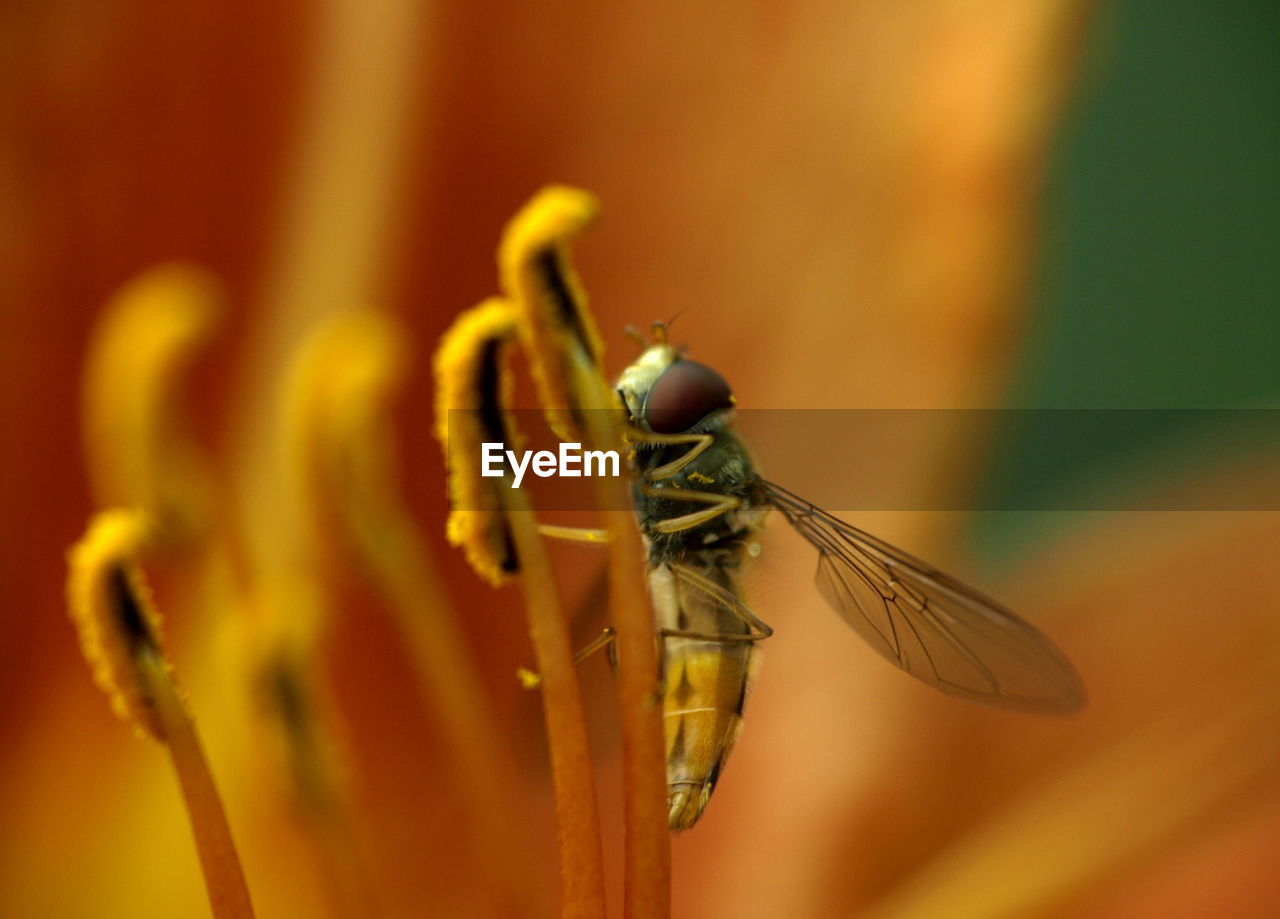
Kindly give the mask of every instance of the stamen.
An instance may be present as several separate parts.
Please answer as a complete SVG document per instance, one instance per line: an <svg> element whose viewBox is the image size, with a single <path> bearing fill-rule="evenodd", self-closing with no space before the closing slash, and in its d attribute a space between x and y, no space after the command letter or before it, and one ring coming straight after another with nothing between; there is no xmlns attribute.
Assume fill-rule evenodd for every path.
<svg viewBox="0 0 1280 919"><path fill-rule="evenodd" d="M160 639L160 621L136 561L154 537L148 519L138 512L115 510L96 515L83 539L70 551L67 590L70 612L80 635L82 649L99 686L108 694L114 710L136 729L167 745L189 816L215 919L251 919L254 913L225 814L186 703Z"/></svg>
<svg viewBox="0 0 1280 919"><path fill-rule="evenodd" d="M564 440L580 441L581 392L576 392L574 363L583 362L598 369L604 348L587 305L585 296L568 256L568 246L593 220L597 210L596 198L583 190L554 186L543 189L519 212L506 229L499 251L500 283L505 294L519 312L521 337L539 395L553 430Z"/></svg>
<svg viewBox="0 0 1280 919"><path fill-rule="evenodd" d="M451 510L446 529L450 543L461 547L475 572L496 587L506 582L519 567L507 521L501 513L502 499L498 488L505 480L480 476L481 443L511 441L500 405L510 404L512 384L510 374L493 350L516 334L518 318L513 306L496 297L461 315L442 340L434 358L437 384L436 435L445 449Z"/></svg>
<svg viewBox="0 0 1280 919"><path fill-rule="evenodd" d="M189 365L212 334L221 310L221 292L211 276L194 266L175 263L156 266L130 282L113 298L93 334L84 377L83 432L92 486L99 507L126 506L142 509L154 523L157 537L169 540L187 539L202 528L209 511L209 485L203 456L181 429L177 390Z"/></svg>
<svg viewBox="0 0 1280 919"><path fill-rule="evenodd" d="M509 757L501 745L495 717L486 704L484 688L458 624L457 616L433 567L430 547L400 497L395 480L389 405L403 378L407 362L404 332L390 316L371 310L347 312L324 322L310 335L291 376L293 394L289 442L296 472L292 479L305 485L307 493L299 503L316 517L331 520L380 593L409 652L424 703L437 712L447 741L445 746L456 759L456 778L477 819L467 822L475 855L499 881L486 889L500 911L525 915L533 909L526 861L519 856L512 814L518 813L510 791L519 785Z"/></svg>
<svg viewBox="0 0 1280 919"><path fill-rule="evenodd" d="M450 519L450 538L457 543L463 534L457 521L474 521L478 513L486 529L468 529L466 536L488 535L484 541L463 542L474 567L491 580L494 572L477 565L473 555L490 552L497 532L508 534L518 563L535 657L539 672L559 827L563 909L566 915L603 918L605 911L602 849L593 770L581 696L566 621L559 604L556 585L535 518L524 491L510 487L510 476L480 477L480 438L501 434L501 443L510 444L517 434L507 415L505 354L506 344L515 333L516 313L505 301L489 301L460 317L446 335L437 356L437 433L445 449L454 509ZM458 499L464 498L487 510L459 517Z"/></svg>
<svg viewBox="0 0 1280 919"><path fill-rule="evenodd" d="M520 313L522 339L551 426L563 439L588 441L592 449L626 451L625 414L601 371L602 348L577 278L569 264L568 247L596 213L595 197L579 190L553 186L540 192L513 220L503 239L499 259L502 284ZM644 553L630 505L629 485L622 478L600 477L595 480L599 504L604 511L610 548L609 579L618 661L618 695L623 738L626 834L624 912L634 918L668 916L670 911L670 846L662 728L656 699L658 667L655 625L640 560Z"/></svg>

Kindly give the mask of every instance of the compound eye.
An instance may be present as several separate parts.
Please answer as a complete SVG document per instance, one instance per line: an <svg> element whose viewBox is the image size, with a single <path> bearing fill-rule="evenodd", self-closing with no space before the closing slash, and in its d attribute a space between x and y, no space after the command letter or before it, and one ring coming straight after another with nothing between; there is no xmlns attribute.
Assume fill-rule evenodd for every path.
<svg viewBox="0 0 1280 919"><path fill-rule="evenodd" d="M718 373L702 364L692 361L680 360L671 364L655 381L645 402L645 419L650 429L656 433L669 434L682 433L691 429L713 412L733 405L733 398L729 385Z"/></svg>

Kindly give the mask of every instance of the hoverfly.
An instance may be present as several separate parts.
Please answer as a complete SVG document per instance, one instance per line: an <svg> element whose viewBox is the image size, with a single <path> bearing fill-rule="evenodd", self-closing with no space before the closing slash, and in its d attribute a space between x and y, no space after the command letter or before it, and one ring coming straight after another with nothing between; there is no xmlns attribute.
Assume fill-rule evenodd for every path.
<svg viewBox="0 0 1280 919"><path fill-rule="evenodd" d="M830 605L880 654L905 671L949 694L996 707L1042 713L1069 713L1083 706L1085 689L1070 662L1043 634L995 601L916 558L835 517L758 474L744 446L730 427L735 399L727 382L711 368L687 359L666 341L665 325L654 324L654 339L615 384L632 427L635 507L648 550L648 577L662 648L662 688L670 828L692 828L705 809L728 754L741 729L743 704L759 658L756 644L773 632L744 602L740 588L741 570L758 551L755 540L770 509L776 509L818 552L817 587Z"/></svg>

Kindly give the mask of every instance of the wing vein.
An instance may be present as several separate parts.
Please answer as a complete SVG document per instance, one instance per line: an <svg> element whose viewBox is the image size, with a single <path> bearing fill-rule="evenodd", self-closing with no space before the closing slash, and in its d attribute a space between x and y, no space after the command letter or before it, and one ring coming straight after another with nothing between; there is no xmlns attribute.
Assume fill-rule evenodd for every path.
<svg viewBox="0 0 1280 919"><path fill-rule="evenodd" d="M847 523L773 483L762 482L765 497L819 553L817 583L825 598L873 648L900 668L947 693L994 706L1050 713L1076 711L1084 702L1084 687L1070 662L1044 635L994 600L912 556ZM873 613L877 601L885 619L881 624ZM909 645L913 640L920 650L918 656Z"/></svg>

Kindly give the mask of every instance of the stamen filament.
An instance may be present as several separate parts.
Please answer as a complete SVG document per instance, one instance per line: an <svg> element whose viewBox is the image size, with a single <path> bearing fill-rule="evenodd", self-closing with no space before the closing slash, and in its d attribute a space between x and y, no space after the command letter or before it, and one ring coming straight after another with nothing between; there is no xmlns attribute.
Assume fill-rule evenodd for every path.
<svg viewBox="0 0 1280 919"><path fill-rule="evenodd" d="M143 653L137 661L140 678L150 688L158 717L165 731L165 740L189 816L213 916L217 919L252 919L254 913L239 859L221 801L192 719L188 715L177 687L168 674L166 666L154 653Z"/></svg>
<svg viewBox="0 0 1280 919"><path fill-rule="evenodd" d="M569 258L569 245L595 216L595 198L575 188L554 187L543 190L510 222L499 251L502 285L520 311L522 336L550 425L564 438L582 428L592 449L626 451L621 413L599 366L603 349ZM611 610L617 634L618 697L623 739L625 838L624 916L628 919L665 919L670 913L670 843L662 726L658 701L658 666L655 624L639 559L644 555L633 513L625 510L605 510ZM601 508L629 508L630 496L623 479L600 477L595 482Z"/></svg>
<svg viewBox="0 0 1280 919"><path fill-rule="evenodd" d="M503 487L504 508L521 566L520 581L525 593L531 640L541 679L541 691L555 789L556 809L561 836L562 914L567 919L590 919L605 916L603 861L595 782L579 683L567 623L559 605L554 576L531 509L523 490Z"/></svg>
<svg viewBox="0 0 1280 919"><path fill-rule="evenodd" d="M505 913L528 915L534 910L527 860L521 857L516 844L517 808L512 791L519 783L500 741L498 728L453 608L435 572L430 547L396 491L388 404L402 377L406 359L402 333L391 318L371 310L341 314L323 323L309 338L293 376L298 409L290 414L296 430L298 474L294 477L310 494L302 503L315 506L317 517L332 517L385 602L387 611L405 643L423 703L437 714L454 764L455 777L475 819L466 823L475 856L486 875L498 874L499 881L485 885L484 893Z"/></svg>
<svg viewBox="0 0 1280 919"><path fill-rule="evenodd" d="M82 648L98 684L109 696L118 715L167 746L183 795L215 919L252 919L253 909L226 817L183 696L159 636L159 616L152 604L135 560L153 537L151 525L143 515L128 511L108 511L95 516L84 538L70 551L67 589L70 611L80 633Z"/></svg>
<svg viewBox="0 0 1280 919"><path fill-rule="evenodd" d="M530 636L539 672L559 831L562 916L577 919L602 919L605 915L603 858L594 774L579 684L566 620L560 607L556 584L535 517L524 492L511 486L510 475L487 479L480 476L478 442L488 439L513 444L517 437L506 410L505 345L516 334L517 314L510 304L492 299L459 318L437 352L437 432L445 451L454 508L450 524L450 538L468 549L468 559L479 574L496 583L516 570L525 595ZM464 496L473 511L458 506Z"/></svg>
<svg viewBox="0 0 1280 919"><path fill-rule="evenodd" d="M671 914L671 858L663 732L657 685L658 664L655 625L646 585L637 561L645 555L632 512L623 510L604 511L610 553L608 572L612 621L617 632L618 698L623 744L625 838L624 915L628 919L663 919ZM616 406L609 404L605 382L581 350L571 364L575 378L572 385L582 401L588 437L593 449L627 449ZM599 476L595 481L602 508L625 508L630 499L624 479Z"/></svg>

